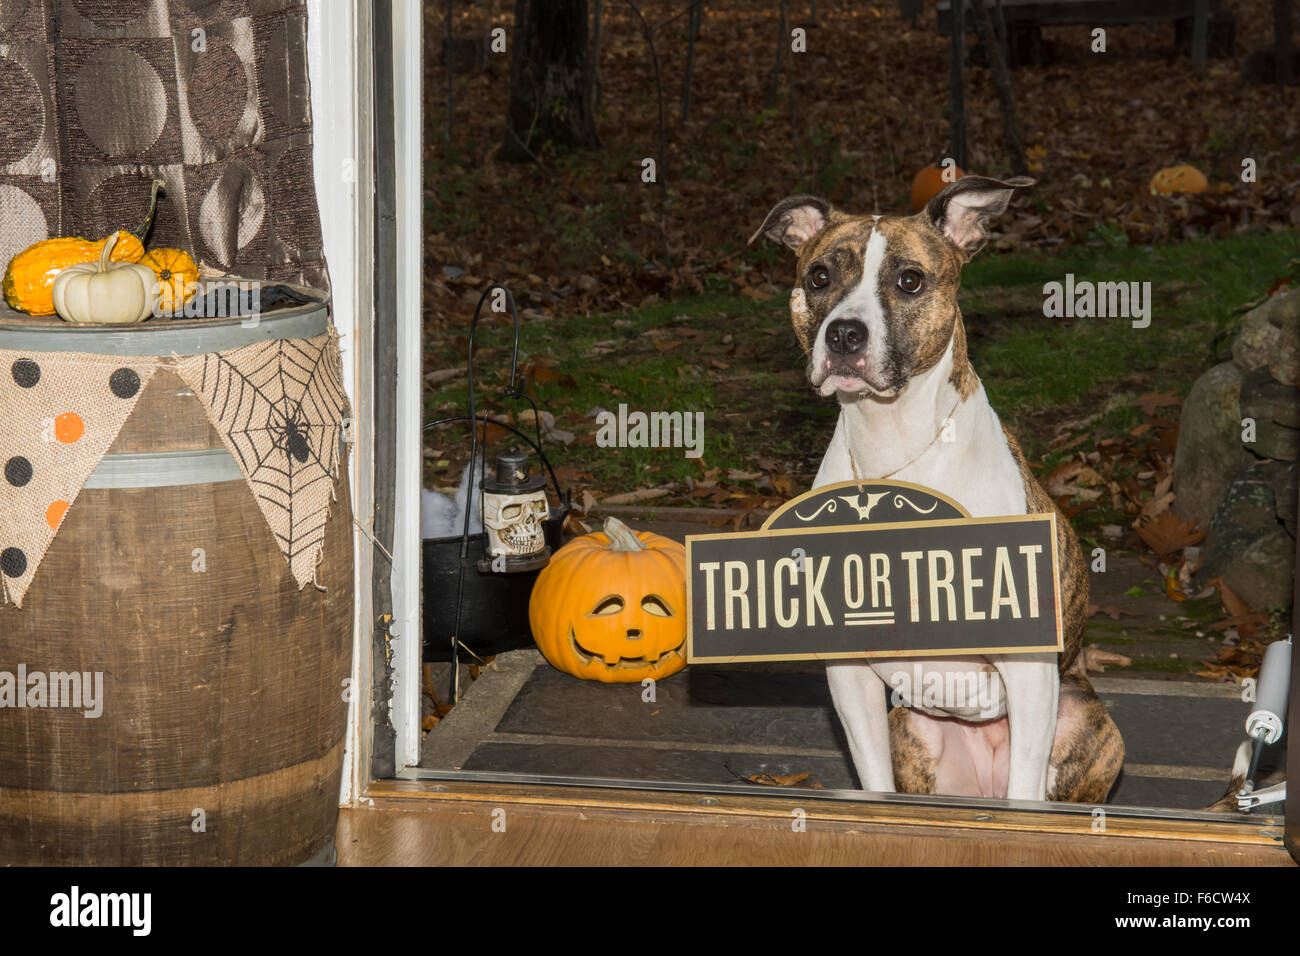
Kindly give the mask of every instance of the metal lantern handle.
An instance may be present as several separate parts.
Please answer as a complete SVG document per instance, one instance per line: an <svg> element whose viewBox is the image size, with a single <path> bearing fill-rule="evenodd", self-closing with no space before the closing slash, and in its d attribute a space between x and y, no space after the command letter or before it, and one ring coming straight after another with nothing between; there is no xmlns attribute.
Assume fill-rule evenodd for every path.
<svg viewBox="0 0 1300 956"><path fill-rule="evenodd" d="M489 419L485 413L482 418L472 419L467 415L448 416L428 423L423 426L424 431L447 423L475 421L487 425L498 426L511 432L526 443L538 456L550 477L551 483L559 500L567 502L569 494L560 487L554 470L541 444L516 427L508 423ZM486 447L484 457L486 461Z"/></svg>
<svg viewBox="0 0 1300 956"><path fill-rule="evenodd" d="M520 335L520 321L514 296L506 285L494 282L484 290L476 306L470 325L467 353L467 369L469 416L449 416L424 425L422 431L453 421L471 421L470 491L467 495L462 527L455 618L451 641L451 675L450 698L453 705L459 700L459 629L469 545L474 481L474 466L480 455L473 358L475 337L478 322L484 303L495 290L501 290L505 295L513 321L513 338L510 369L510 381L505 392L505 398L525 400L533 408L536 442L514 426L501 422L489 422L509 430L528 443L537 454L549 474L558 498L564 506L569 503L569 494L561 489L553 469L542 448L541 419L536 404L524 391L524 381L518 370L518 358ZM488 418L486 412L481 420L484 425L484 439L482 451L482 471L486 477L486 445ZM483 487L479 483L480 514L483 513Z"/></svg>

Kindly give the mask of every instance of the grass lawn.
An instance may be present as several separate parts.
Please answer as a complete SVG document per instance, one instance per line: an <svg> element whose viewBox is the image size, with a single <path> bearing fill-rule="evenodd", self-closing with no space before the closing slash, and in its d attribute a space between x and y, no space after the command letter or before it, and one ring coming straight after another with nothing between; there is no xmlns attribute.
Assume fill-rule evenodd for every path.
<svg viewBox="0 0 1300 956"><path fill-rule="evenodd" d="M762 300L708 293L617 315L524 319L520 361L531 373L527 391L575 439L568 445L549 442L553 464L564 467L570 483L607 495L710 477L734 488L736 497L765 493L784 498L807 489L833 428L839 406L812 394L804 379L804 359L789 327L785 291ZM1036 251L980 256L965 269L961 300L973 362L999 414L1020 435L1029 458L1053 464L1047 445L1060 431L1087 426L1099 435L1125 433L1142 419L1136 397L1154 391L1184 396L1197 376L1220 359L1244 304L1258 297L1300 257L1300 232L1286 232L1153 247L1133 247L1101 241L1055 253ZM704 412L704 454L700 460L686 458L682 449L597 448L594 408L616 411L621 402L631 410ZM1068 272L1077 280L1151 282L1152 304L1150 327L1135 330L1127 319L1050 319L1043 316L1043 284L1063 280ZM467 429L449 426L425 433L426 486L455 485L468 452ZM492 316L481 325L476 352L483 400L500 395L508 373L508 317ZM463 376L425 389L425 420L465 413L467 394ZM449 369L464 363L466 339L463 333L426 342L426 368Z"/></svg>

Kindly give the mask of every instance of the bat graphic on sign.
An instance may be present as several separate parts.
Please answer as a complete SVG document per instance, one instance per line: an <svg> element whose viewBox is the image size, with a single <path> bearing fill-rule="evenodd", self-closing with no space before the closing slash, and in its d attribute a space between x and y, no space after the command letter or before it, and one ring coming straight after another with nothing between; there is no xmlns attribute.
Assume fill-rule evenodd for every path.
<svg viewBox="0 0 1300 956"><path fill-rule="evenodd" d="M857 512L859 520L865 521L869 519L872 510L880 500L888 496L888 491L879 493L870 493L866 494L867 502L865 506L860 504L861 494L849 496L837 496Z"/></svg>
<svg viewBox="0 0 1300 956"><path fill-rule="evenodd" d="M841 500L845 501L849 507L855 510L859 520L864 521L868 520L872 510L881 499L888 497L889 491L878 493L868 493L866 506L860 504L862 494L836 496ZM823 510L833 514L838 506L835 500L827 500L813 514L805 516L796 511L794 513L801 521L813 521Z"/></svg>

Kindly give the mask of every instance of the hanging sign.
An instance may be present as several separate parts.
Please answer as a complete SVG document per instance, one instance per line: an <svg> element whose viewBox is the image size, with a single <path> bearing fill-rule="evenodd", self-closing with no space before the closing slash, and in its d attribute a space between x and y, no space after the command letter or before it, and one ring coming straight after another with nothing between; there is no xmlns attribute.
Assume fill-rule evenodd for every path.
<svg viewBox="0 0 1300 956"><path fill-rule="evenodd" d="M849 481L816 489L784 505L756 532L687 537L688 662L692 663L1054 652L1063 649L1054 514L972 518L959 504L931 489L903 482Z"/></svg>

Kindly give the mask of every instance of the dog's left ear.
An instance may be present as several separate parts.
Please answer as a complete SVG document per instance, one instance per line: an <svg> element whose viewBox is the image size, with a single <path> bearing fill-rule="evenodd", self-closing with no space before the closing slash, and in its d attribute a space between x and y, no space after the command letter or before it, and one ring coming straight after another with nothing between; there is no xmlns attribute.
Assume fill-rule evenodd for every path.
<svg viewBox="0 0 1300 956"><path fill-rule="evenodd" d="M1004 212L1015 189L1031 186L1035 180L1025 176L1014 177L1004 182L980 176L964 176L947 186L927 203L922 215L960 250L967 260L974 256L988 239L987 225L990 219Z"/></svg>

